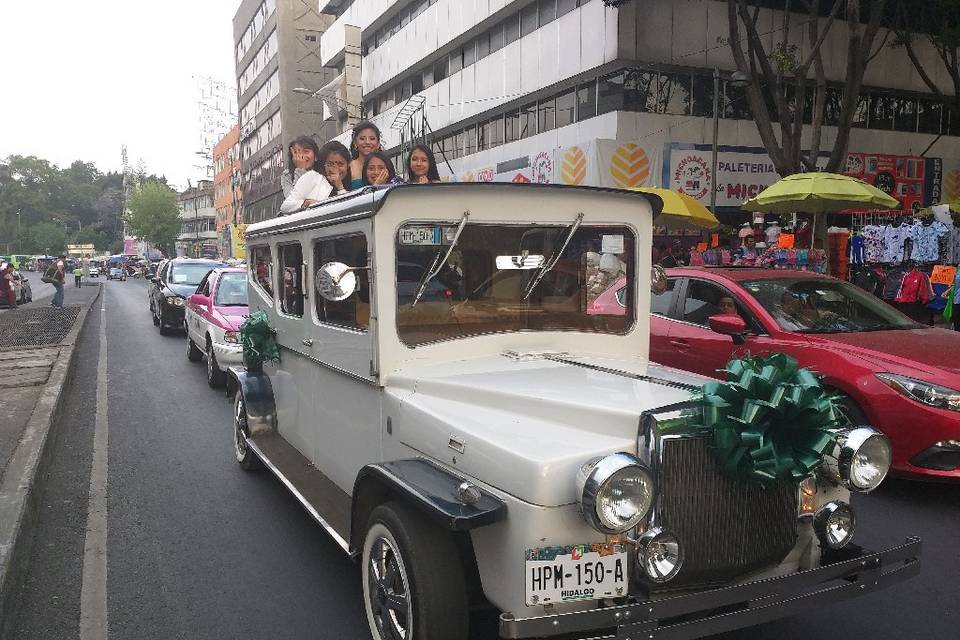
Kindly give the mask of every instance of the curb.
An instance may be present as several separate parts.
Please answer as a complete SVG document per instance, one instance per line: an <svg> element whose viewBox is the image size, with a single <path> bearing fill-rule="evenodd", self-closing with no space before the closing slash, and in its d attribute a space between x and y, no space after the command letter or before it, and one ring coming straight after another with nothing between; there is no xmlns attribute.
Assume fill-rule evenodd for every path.
<svg viewBox="0 0 960 640"><path fill-rule="evenodd" d="M78 337L84 326L89 310L103 295L102 284L96 295L80 311L72 329L59 345L61 351L51 371L4 474L0 492L0 639L11 631L14 609L18 599L17 591L29 560L33 539L33 532L40 505L38 480L46 471L52 441L51 432L62 407L63 390L72 375Z"/></svg>

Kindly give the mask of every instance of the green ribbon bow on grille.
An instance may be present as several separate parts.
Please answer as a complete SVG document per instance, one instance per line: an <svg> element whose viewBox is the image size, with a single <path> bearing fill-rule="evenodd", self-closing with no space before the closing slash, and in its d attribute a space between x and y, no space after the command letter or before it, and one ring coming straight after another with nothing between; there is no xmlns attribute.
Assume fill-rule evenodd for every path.
<svg viewBox="0 0 960 640"><path fill-rule="evenodd" d="M821 463L824 456L835 444L835 429L847 423L836 395L827 393L811 370L799 368L796 359L782 353L767 356L731 360L723 371L726 375L727 382L706 383L698 400L703 407L703 424L698 426L702 433L711 437L714 454L723 471L730 476L764 485L780 480L798 481L811 474Z"/></svg>
<svg viewBox="0 0 960 640"><path fill-rule="evenodd" d="M259 367L263 362L280 361L280 356L279 348L276 341L276 332L270 325L268 315L262 310L249 315L240 327L239 331L245 363L249 366Z"/></svg>

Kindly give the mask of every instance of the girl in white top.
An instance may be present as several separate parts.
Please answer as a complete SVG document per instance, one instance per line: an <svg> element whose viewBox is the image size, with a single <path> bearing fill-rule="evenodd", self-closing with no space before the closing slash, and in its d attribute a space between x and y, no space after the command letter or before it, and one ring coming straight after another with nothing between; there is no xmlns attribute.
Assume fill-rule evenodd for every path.
<svg viewBox="0 0 960 640"><path fill-rule="evenodd" d="M291 192L283 202L280 208L280 214L290 214L312 205L329 197L333 188L328 180L315 168L304 173L296 182Z"/></svg>
<svg viewBox="0 0 960 640"><path fill-rule="evenodd" d="M281 185L285 198L290 195L296 181L307 171L315 167L320 153L316 142L310 136L300 136L292 141L288 147L286 171L281 175Z"/></svg>

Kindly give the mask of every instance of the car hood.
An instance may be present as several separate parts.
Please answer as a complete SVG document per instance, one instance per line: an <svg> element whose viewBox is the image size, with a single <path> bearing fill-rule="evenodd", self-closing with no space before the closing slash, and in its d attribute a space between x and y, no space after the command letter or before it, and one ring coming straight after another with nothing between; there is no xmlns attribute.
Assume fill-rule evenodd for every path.
<svg viewBox="0 0 960 640"><path fill-rule="evenodd" d="M184 298L188 297L197 291L197 285L190 285L167 283L165 287L167 291Z"/></svg>
<svg viewBox="0 0 960 640"><path fill-rule="evenodd" d="M645 411L690 399L692 390L682 384L698 386L709 379L634 359L612 360L564 356L570 360L628 373L624 375L549 360L535 355L517 357L495 356L401 370L387 377L385 386L399 412L391 419L403 444L453 467L470 476L528 502L546 507L575 503L575 479L578 468L589 459L619 451L636 452L640 415ZM649 376L660 382L630 377Z"/></svg>
<svg viewBox="0 0 960 640"><path fill-rule="evenodd" d="M919 328L917 329L831 334L823 338L846 350L880 365L892 364L926 372L933 367L940 369L948 375L960 375L960 332L936 328Z"/></svg>
<svg viewBox="0 0 960 640"><path fill-rule="evenodd" d="M246 306L219 306L215 308L215 318L223 329L236 332L249 314L249 308Z"/></svg>

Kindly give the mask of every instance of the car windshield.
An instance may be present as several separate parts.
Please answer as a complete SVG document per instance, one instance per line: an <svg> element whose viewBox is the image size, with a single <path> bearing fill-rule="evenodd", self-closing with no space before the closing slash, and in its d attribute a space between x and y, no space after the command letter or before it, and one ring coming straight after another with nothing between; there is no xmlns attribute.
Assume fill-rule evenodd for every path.
<svg viewBox="0 0 960 640"><path fill-rule="evenodd" d="M621 277L625 285L634 281L636 235L629 227L574 226L568 221L558 221L555 225L543 226L466 223L453 251L428 282L418 302L414 299L439 254L442 258L450 248L458 226L455 222L406 224L400 228L396 242L397 271L398 334L410 346L447 339L497 332L521 331L568 330L621 334L630 330L635 318L632 286L625 286L622 304L615 309L591 308L592 303Z"/></svg>
<svg viewBox="0 0 960 640"><path fill-rule="evenodd" d="M217 263L183 263L181 264L172 264L170 268L169 282L173 284L182 285L190 285L195 286L199 285L205 275L212 269L220 265Z"/></svg>
<svg viewBox="0 0 960 640"><path fill-rule="evenodd" d="M225 273L221 275L218 283L214 302L215 306L247 306L248 302L246 280L246 273Z"/></svg>
<svg viewBox="0 0 960 640"><path fill-rule="evenodd" d="M803 333L847 333L872 331L913 329L921 326L882 301L855 286L839 280L817 279L796 279L785 278L748 281L740 283L771 315L783 329Z"/></svg>

